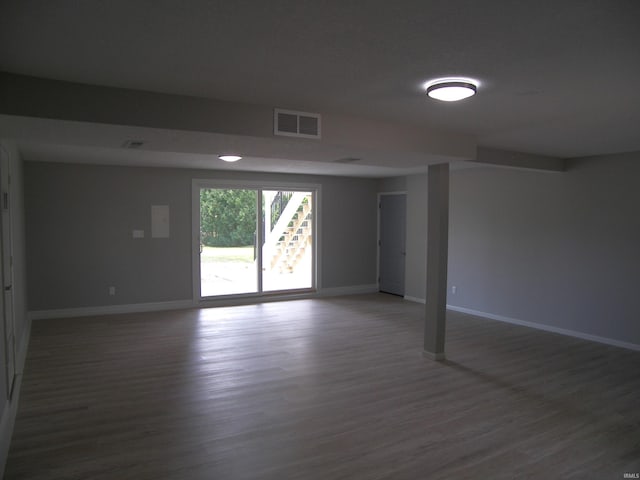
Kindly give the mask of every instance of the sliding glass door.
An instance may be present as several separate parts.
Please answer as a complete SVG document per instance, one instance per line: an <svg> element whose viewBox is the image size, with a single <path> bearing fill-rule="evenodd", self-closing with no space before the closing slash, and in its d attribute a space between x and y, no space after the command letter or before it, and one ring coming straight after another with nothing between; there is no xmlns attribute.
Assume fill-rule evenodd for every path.
<svg viewBox="0 0 640 480"><path fill-rule="evenodd" d="M263 291L270 291L286 290L312 287L314 231L313 226L313 191L299 191L263 190L262 195L262 215L264 232L262 277Z"/></svg>
<svg viewBox="0 0 640 480"><path fill-rule="evenodd" d="M198 245L194 246L197 297L202 298L307 290L315 288L316 240L315 204L317 197L317 188L263 188L259 186L223 186L204 181L194 181L194 220L197 224Z"/></svg>
<svg viewBox="0 0 640 480"><path fill-rule="evenodd" d="M200 188L200 253L201 297L253 293L259 291L256 273L256 240L257 190Z"/></svg>

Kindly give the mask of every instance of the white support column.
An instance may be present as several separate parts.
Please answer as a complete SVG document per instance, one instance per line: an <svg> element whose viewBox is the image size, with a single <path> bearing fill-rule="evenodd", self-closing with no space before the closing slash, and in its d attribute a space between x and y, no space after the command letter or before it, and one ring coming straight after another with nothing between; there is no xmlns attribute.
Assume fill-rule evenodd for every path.
<svg viewBox="0 0 640 480"><path fill-rule="evenodd" d="M424 343L424 356L436 360L444 360L445 356L444 348L445 344L446 312L448 249L449 193L449 163L428 166L427 243L427 270Z"/></svg>

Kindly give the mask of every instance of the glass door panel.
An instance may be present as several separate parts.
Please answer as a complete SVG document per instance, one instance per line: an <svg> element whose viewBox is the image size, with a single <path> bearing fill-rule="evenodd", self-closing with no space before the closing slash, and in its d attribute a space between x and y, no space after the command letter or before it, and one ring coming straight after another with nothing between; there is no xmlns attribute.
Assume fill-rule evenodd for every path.
<svg viewBox="0 0 640 480"><path fill-rule="evenodd" d="M200 188L200 297L253 293L258 292L256 236L258 192L250 189Z"/></svg>
<svg viewBox="0 0 640 480"><path fill-rule="evenodd" d="M298 191L262 190L262 216L264 239L262 250L262 286L264 291L276 291L298 289L307 289L313 287L313 217L314 211L313 202L314 196L312 191Z"/></svg>

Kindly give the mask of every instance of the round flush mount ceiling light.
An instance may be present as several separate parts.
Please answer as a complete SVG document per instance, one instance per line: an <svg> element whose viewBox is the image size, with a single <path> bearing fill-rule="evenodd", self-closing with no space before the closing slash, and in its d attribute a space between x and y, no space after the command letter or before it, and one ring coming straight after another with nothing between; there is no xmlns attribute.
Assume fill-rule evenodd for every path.
<svg viewBox="0 0 640 480"><path fill-rule="evenodd" d="M450 78L441 78L430 81L424 84L424 87L428 96L435 99L449 102L462 100L472 96L476 93L478 85L477 81L472 79L459 77L452 77Z"/></svg>
<svg viewBox="0 0 640 480"><path fill-rule="evenodd" d="M241 159L242 159L242 157L237 155L219 155L218 158L226 162L235 162Z"/></svg>

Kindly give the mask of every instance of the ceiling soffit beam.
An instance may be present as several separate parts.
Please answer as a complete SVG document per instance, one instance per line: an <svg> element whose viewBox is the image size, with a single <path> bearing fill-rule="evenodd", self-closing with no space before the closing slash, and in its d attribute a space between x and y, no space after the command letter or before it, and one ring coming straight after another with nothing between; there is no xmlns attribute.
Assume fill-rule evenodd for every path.
<svg viewBox="0 0 640 480"><path fill-rule="evenodd" d="M61 120L198 132L268 139L286 145L286 141L273 136L273 107L288 107L283 105L266 106L118 88L97 86L52 80L0 72L0 113L15 116L55 119ZM329 150L340 148L366 150L389 156L389 163L402 162L404 154L413 160L404 160L407 167L425 165L444 158L450 161L472 160L476 153L475 138L471 136L346 116L322 113L322 140L298 140L302 149ZM338 159L326 157L326 161L334 161Z"/></svg>
<svg viewBox="0 0 640 480"><path fill-rule="evenodd" d="M566 170L566 161L560 158L517 152L509 151L486 147L477 147L476 158L473 163L479 163L497 166L543 171L556 172L562 172Z"/></svg>

